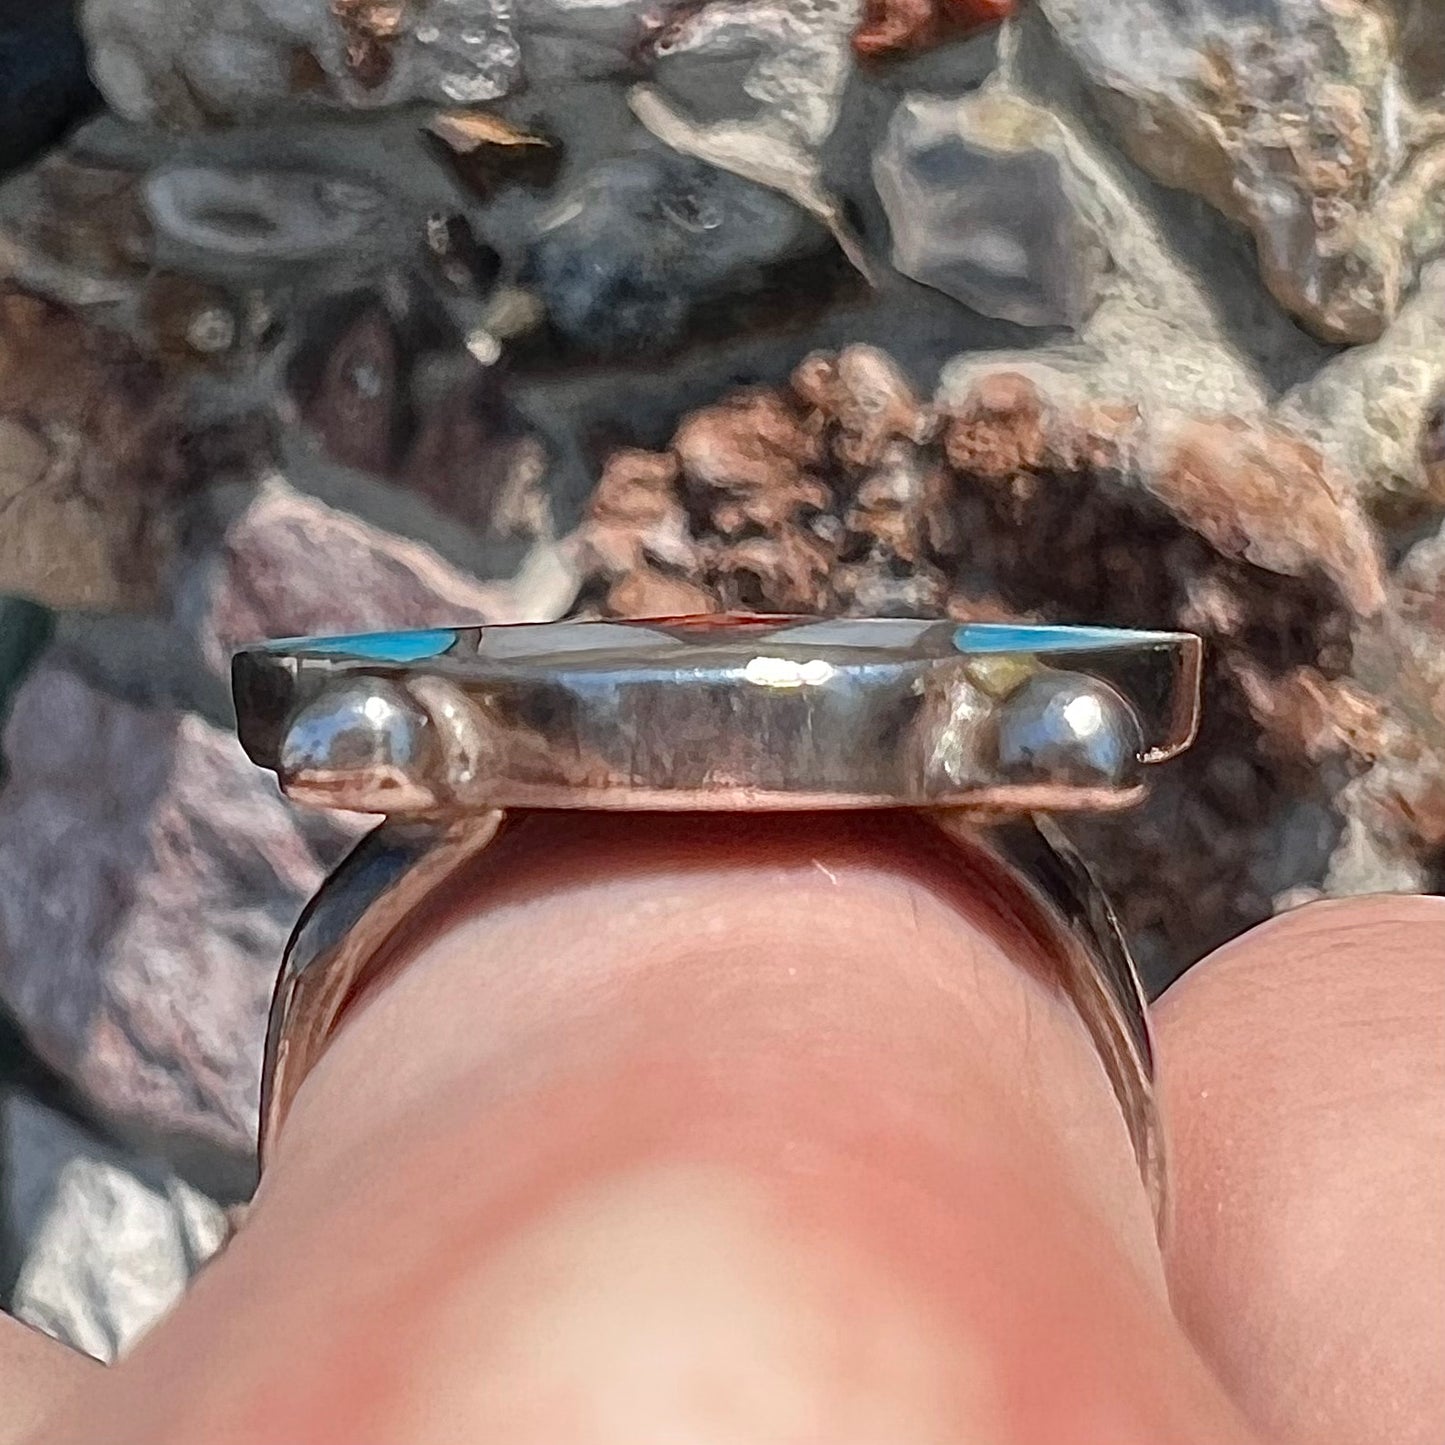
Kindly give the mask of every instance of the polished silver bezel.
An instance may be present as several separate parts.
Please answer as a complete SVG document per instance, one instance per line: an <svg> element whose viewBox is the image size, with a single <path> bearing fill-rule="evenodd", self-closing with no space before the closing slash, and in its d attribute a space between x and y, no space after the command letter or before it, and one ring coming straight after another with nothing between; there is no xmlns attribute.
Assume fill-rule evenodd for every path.
<svg viewBox="0 0 1445 1445"><path fill-rule="evenodd" d="M252 760L274 771L289 796L317 806L427 818L493 808L756 809L904 806L1024 811L1123 808L1142 796L1142 769L1186 748L1198 723L1200 640L1181 633L954 623L946 620L708 617L446 628L423 632L290 640L242 650L233 663L240 736Z"/></svg>

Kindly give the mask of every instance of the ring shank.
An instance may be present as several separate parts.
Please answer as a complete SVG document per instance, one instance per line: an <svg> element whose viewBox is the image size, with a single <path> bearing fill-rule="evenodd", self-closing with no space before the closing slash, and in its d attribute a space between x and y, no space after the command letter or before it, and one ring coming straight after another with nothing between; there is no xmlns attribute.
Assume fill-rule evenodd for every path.
<svg viewBox="0 0 1445 1445"><path fill-rule="evenodd" d="M263 1169L302 1082L321 1056L352 1001L390 965L399 940L448 882L494 841L506 819L494 811L441 823L383 822L335 870L303 914L289 942L271 1008L262 1081L259 1150ZM968 850L972 869L991 859L990 884L1007 909L1042 945L1054 968L1053 982L1073 1003L1089 1031L1120 1107L1161 1234L1165 1226L1166 1194L1162 1137L1152 1083L1152 1056L1144 997L1111 906L1054 823L1038 816L982 826L978 816L955 810L925 812L949 842Z"/></svg>

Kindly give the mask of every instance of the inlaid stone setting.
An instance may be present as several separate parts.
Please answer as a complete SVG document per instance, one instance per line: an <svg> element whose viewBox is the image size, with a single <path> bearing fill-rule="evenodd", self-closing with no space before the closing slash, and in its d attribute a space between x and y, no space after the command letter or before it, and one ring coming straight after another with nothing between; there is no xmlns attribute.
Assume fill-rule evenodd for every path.
<svg viewBox="0 0 1445 1445"><path fill-rule="evenodd" d="M1141 765L1171 757L1190 743L1197 717L1200 643L1189 634L1084 628L994 626L929 620L709 617L477 627L274 642L238 652L232 665L241 739L252 760L277 772L286 792L321 806L417 817L496 807L779 808L902 806L1068 809L1121 807L1139 798Z"/></svg>

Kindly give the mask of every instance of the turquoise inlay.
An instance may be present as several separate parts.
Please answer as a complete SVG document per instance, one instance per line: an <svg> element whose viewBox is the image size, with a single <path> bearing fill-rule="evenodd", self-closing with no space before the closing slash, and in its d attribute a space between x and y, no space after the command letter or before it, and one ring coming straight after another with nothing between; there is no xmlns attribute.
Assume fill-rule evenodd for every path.
<svg viewBox="0 0 1445 1445"><path fill-rule="evenodd" d="M455 644L458 635L454 629L436 629L421 631L389 632L346 636L290 638L265 643L267 650L282 652L330 653L386 662L409 662L439 656Z"/></svg>
<svg viewBox="0 0 1445 1445"><path fill-rule="evenodd" d="M1012 625L1007 624L965 624L956 629L953 643L960 652L968 653L1034 652L1076 650L1093 650L1144 643L1165 643L1179 640L1176 633L1093 627Z"/></svg>

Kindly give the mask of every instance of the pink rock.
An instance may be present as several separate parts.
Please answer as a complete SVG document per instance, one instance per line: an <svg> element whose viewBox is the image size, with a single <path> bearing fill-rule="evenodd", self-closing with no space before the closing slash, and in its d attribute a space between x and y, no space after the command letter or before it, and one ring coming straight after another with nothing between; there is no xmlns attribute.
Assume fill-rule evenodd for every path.
<svg viewBox="0 0 1445 1445"><path fill-rule="evenodd" d="M130 1137L200 1170L217 1190L242 1187L253 1148L266 1011L286 937L325 869L360 828L299 815L246 759L232 736L191 714L138 708L94 688L59 661L46 659L20 687L3 740L9 773L0 801L0 996L18 1018L38 1052L77 1086L102 1117Z"/></svg>
<svg viewBox="0 0 1445 1445"><path fill-rule="evenodd" d="M238 646L263 638L496 622L552 620L564 612L576 594L577 576L570 545L539 540L515 578L484 583L448 563L428 546L379 529L275 478L262 485L249 505L227 529L216 555L203 563L183 592L183 619L196 631L205 657L219 670L228 669L230 653Z"/></svg>

